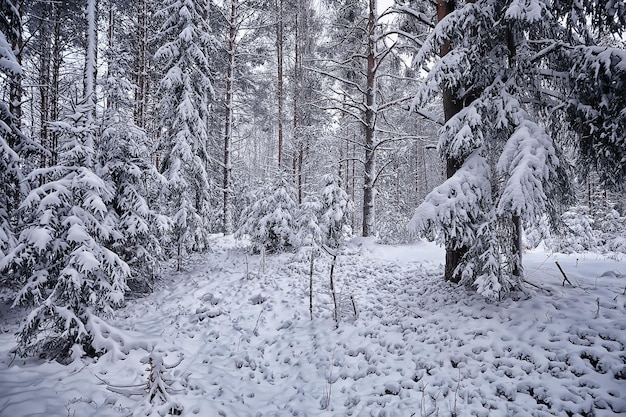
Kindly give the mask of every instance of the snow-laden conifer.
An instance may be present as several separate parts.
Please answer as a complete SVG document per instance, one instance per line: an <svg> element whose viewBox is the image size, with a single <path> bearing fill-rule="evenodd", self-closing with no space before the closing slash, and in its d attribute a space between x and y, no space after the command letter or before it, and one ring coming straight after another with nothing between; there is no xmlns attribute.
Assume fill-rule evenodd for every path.
<svg viewBox="0 0 626 417"><path fill-rule="evenodd" d="M340 185L340 179L336 176L332 174L325 174L321 180L320 201L321 203L319 225L324 237L324 243L328 246L334 248L338 247L341 243L345 235L349 233L348 226L348 222L354 210L353 203Z"/></svg>
<svg viewBox="0 0 626 417"><path fill-rule="evenodd" d="M200 251L206 248L209 220L213 210L209 205L209 193L211 185L207 171L209 156L207 149L209 137L207 126L209 104L213 94L210 72L208 52L212 46L208 23L205 18L208 6L205 0L168 0L162 9L156 13L156 18L163 21L158 38L159 47L154 56L157 65L164 75L159 84L161 98L158 106L161 116L162 133L159 145L160 170L167 182L164 190L162 203L165 213L172 219L172 240L171 249L178 259L179 267L183 257L188 251Z"/></svg>
<svg viewBox="0 0 626 417"><path fill-rule="evenodd" d="M451 244L453 248L472 245L476 240L476 233L480 225L489 214L489 207L492 206L491 170L480 149L469 157L460 169L450 178L427 195L425 201L416 209L415 213L408 226L411 231L429 234L442 244Z"/></svg>
<svg viewBox="0 0 626 417"><path fill-rule="evenodd" d="M588 206L575 206L563 213L562 218L564 226L564 232L546 239L546 245L553 251L565 253L580 253L597 249L597 241L593 229L593 219L589 212Z"/></svg>
<svg viewBox="0 0 626 417"><path fill-rule="evenodd" d="M10 113L8 103L0 100L0 172L4 173L0 188L0 259L4 256L6 252L15 246L15 240L13 224L13 214L20 202L23 184L22 160L14 148L18 144L18 140L24 137L18 129L16 117ZM0 31L0 79L14 77L20 75L22 71L4 34Z"/></svg>
<svg viewBox="0 0 626 417"><path fill-rule="evenodd" d="M16 240L15 232L17 210L23 199L30 189L30 184L24 178L33 165L27 157L36 153L44 153L43 149L31 139L22 133L19 120L11 112L11 105L0 98L0 171L2 175L2 181L0 181L0 259L14 247ZM0 32L0 80L8 80L22 75L23 71L16 58L9 43L5 37L4 33Z"/></svg>
<svg viewBox="0 0 626 417"><path fill-rule="evenodd" d="M72 353L95 353L102 349L100 345L92 343L101 327L93 320L111 315L113 307L123 304L129 267L107 244L119 238L116 222L108 215L108 207L116 191L95 173L94 142L95 128L91 114L91 104L83 102L67 115L66 120L54 123L54 128L59 132L61 145L58 165L32 171L29 180L42 184L33 189L22 204L24 227L20 234L17 247L0 262L0 268L22 277L23 285L13 305L34 305L19 333L18 352L23 355L32 354L63 360Z"/></svg>
<svg viewBox="0 0 626 417"><path fill-rule="evenodd" d="M458 171L426 197L425 202L417 209L409 228L427 236L433 232L448 249L467 248L455 272L484 295L491 298L498 298L522 286L521 240L522 228L538 224L547 212L548 219L557 220L559 208L568 203L568 189L563 160L558 144L549 133L551 120L544 115L559 104L553 98L558 94L547 94L541 80L545 75L544 70L551 62L543 59L545 39L561 32L561 23L550 14L550 7L544 0L522 1L479 0L462 5L444 18L426 40L417 57L417 61L429 70L422 83L413 105L422 106L439 95L444 88L454 92L456 101L463 104L457 113L451 116L442 129L438 148L445 158L460 162ZM429 61L439 55L441 47L449 41L454 47L429 69ZM545 86L564 89L566 84L553 76Z"/></svg>
<svg viewBox="0 0 626 417"><path fill-rule="evenodd" d="M264 250L271 252L281 252L293 246L297 243L296 236L295 223L298 207L295 188L284 178L280 176L270 186L257 189L251 196L251 204L244 211L242 217L243 223L236 233L237 236L250 236L253 250L257 252Z"/></svg>
<svg viewBox="0 0 626 417"><path fill-rule="evenodd" d="M573 64L569 72L571 86L568 103L569 117L575 130L580 136L579 154L580 166L584 175L594 169L600 176L600 180L608 187L614 189L622 189L626 178L626 50L612 47L590 45L592 46L578 46L570 53Z"/></svg>
<svg viewBox="0 0 626 417"><path fill-rule="evenodd" d="M324 244L324 233L320 224L319 215L323 204L318 200L316 196L310 196L305 198L300 205L295 223L295 241L297 246L314 250Z"/></svg>
<svg viewBox="0 0 626 417"><path fill-rule="evenodd" d="M163 179L149 159L151 154L145 132L134 124L130 94L134 87L127 78L124 63L127 58L124 52L111 44L107 53L108 63L108 73L102 81L107 107L104 112L100 128L100 136L97 142L98 162L98 171L101 177L115 188L115 195L107 206L108 214L117 224L119 235L111 238L111 244L115 251L129 266L131 270L129 286L137 290L145 290L150 289L159 271L159 261L163 258L160 237L167 233L168 226L167 219L157 213L149 204L149 187L153 184L163 184Z"/></svg>

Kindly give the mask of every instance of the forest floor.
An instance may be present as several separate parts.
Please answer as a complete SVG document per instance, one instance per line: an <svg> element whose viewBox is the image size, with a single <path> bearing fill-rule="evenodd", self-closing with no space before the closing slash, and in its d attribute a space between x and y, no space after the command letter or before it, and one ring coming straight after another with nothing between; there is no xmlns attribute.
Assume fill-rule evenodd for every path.
<svg viewBox="0 0 626 417"><path fill-rule="evenodd" d="M617 256L551 254L539 249L525 254L525 268L531 297L521 295L498 302L488 301L470 291L442 281L443 249L428 243L391 246L364 239L351 240L337 258L333 273L338 303L338 325L333 318L333 303L328 286L331 258L324 254L315 262L312 320L309 311L309 262L292 254L270 256L248 255L240 242L215 236L211 253L190 259L184 272L167 271L154 293L128 302L110 323L122 330L108 335L123 345L96 360L78 359L68 365L12 356L21 311L7 310L7 299L0 302L0 417L53 416L103 416L154 415L171 408L185 416L574 416L606 416L626 413L626 263ZM168 367L163 375L168 401L162 408L152 405L143 388L149 379L148 354L155 363L161 358ZM554 261L558 261L572 283L566 284ZM141 344L149 349L134 349Z"/></svg>

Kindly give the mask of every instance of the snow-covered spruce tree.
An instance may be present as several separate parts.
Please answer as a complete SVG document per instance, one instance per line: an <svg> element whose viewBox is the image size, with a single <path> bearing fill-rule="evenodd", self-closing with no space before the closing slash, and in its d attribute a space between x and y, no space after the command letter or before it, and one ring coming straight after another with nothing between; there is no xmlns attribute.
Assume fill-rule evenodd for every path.
<svg viewBox="0 0 626 417"><path fill-rule="evenodd" d="M161 98L158 106L161 114L162 133L159 144L160 170L167 182L163 195L163 208L172 221L172 240L170 249L177 257L179 270L184 255L190 251L203 251L207 246L208 226L212 210L209 204L209 194L210 182L207 170L209 155L207 151L208 136L207 125L209 104L213 95L207 51L213 46L209 26L205 18L208 6L206 0L167 0L164 7L156 13L156 17L163 20L159 37L160 46L155 54L157 64L165 74L160 83Z"/></svg>
<svg viewBox="0 0 626 417"><path fill-rule="evenodd" d="M16 211L22 200L28 192L28 184L24 179L24 157L29 153L37 148L32 142L22 134L19 128L19 120L10 111L10 104L0 100L0 168L3 178L0 184L0 259L10 250L15 247L15 217ZM0 31L0 80L8 80L21 74L22 70L15 57L12 50L3 33Z"/></svg>
<svg viewBox="0 0 626 417"><path fill-rule="evenodd" d="M325 235L319 222L319 215L323 204L314 196L307 196L300 205L295 223L295 244L297 247L304 248L315 253L319 250L325 239Z"/></svg>
<svg viewBox="0 0 626 417"><path fill-rule="evenodd" d="M154 184L163 184L163 179L149 159L150 155L145 132L133 123L133 110L130 93L134 87L128 80L126 63L131 62L125 51L109 38L109 47L106 54L108 65L108 73L101 82L107 104L100 127L100 136L97 142L98 168L99 176L115 189L115 194L107 207L107 213L118 226L119 236L111 236L110 246L129 265L131 272L128 283L131 289L141 291L150 290L159 272L159 261L163 258L160 237L167 233L168 226L167 219L159 215L148 203L148 188ZM110 19L115 18L114 10L111 10Z"/></svg>
<svg viewBox="0 0 626 417"><path fill-rule="evenodd" d="M0 22L0 83L8 88L8 102L0 98L0 171L2 178L0 185L0 259L15 246L16 240L15 231L17 210L23 199L29 191L29 183L24 179L25 175L32 167L28 157L36 152L42 152L43 149L22 133L20 128L21 102L21 78L23 74L23 70L15 53L13 45L18 47L21 41L22 23L19 9L10 1L2 1L0 8L4 17ZM15 285L0 278L0 284Z"/></svg>
<svg viewBox="0 0 626 417"><path fill-rule="evenodd" d="M94 94L96 61L95 0L88 0L86 9L88 25L83 100L66 117L64 121L55 122L53 126L60 134L59 162L54 167L33 170L28 180L42 184L31 191L22 204L22 228L17 246L0 263L0 269L23 279L23 286L17 295L13 305L32 304L34 308L18 333L18 351L21 355L38 354L47 358L61 360L85 354L95 354L104 349L103 322L98 318L110 315L113 307L123 302L129 268L107 245L117 234L116 223L108 216L107 205L112 199L115 191L97 175L94 151L95 125L93 118L95 110Z"/></svg>
<svg viewBox="0 0 626 417"><path fill-rule="evenodd" d="M458 169L450 178L428 195L424 203L417 209L409 227L419 233L437 233L439 240L451 249L468 248L453 273L465 283L472 284L485 296L499 298L522 286L521 241L522 227L537 223L546 212L555 222L562 206L567 203L567 184L563 158L550 132L550 121L545 114L563 103L554 98L564 86L556 79L543 80L546 68L557 64L557 56L544 49L543 40L558 37L563 31L560 21L551 13L549 4L541 0L522 2L515 0L479 0L464 4L443 18L425 42L416 60L423 66L439 55L442 46L450 42L454 47L433 65L424 79L414 105L420 106L437 97L443 88L453 95L453 100L462 105L447 121L441 132L439 150L445 158L459 162Z"/></svg>
<svg viewBox="0 0 626 417"><path fill-rule="evenodd" d="M253 251L258 253L263 249L271 253L281 252L293 246L296 242L295 220L298 207L296 199L296 191L287 179L280 175L272 185L259 188L250 196L252 204L244 209L243 217L243 223L236 233L239 237L246 235L250 236Z"/></svg>
<svg viewBox="0 0 626 417"><path fill-rule="evenodd" d="M106 317L112 313L112 308L123 303L129 269L126 263L106 245L120 235L106 208L116 192L103 180L95 174L94 145L95 127L91 118L91 105L83 102L77 106L74 112L67 115L67 120L55 123L53 127L59 131L62 145L58 165L33 171L29 180L41 181L42 185L32 190L22 205L26 225L20 234L18 246L1 262L1 267L23 277L25 281L15 300L15 305L30 304L35 306L19 333L18 352L23 355L38 354L51 359L63 360L71 354L97 353L101 347L92 343L100 329L98 316Z"/></svg>
<svg viewBox="0 0 626 417"><path fill-rule="evenodd" d="M577 46L570 54L572 65L569 72L571 85L568 103L569 118L573 126L573 130L579 134L578 139L579 160L586 162L581 165L583 176L593 170L599 174L601 183L610 189L622 189L626 179L626 110L626 50L617 48L591 45Z"/></svg>
<svg viewBox="0 0 626 417"><path fill-rule="evenodd" d="M588 251L596 250L598 243L593 231L593 219L589 212L589 208L585 206L575 206L568 210L562 214L562 219L564 226L564 231L549 238L545 241L547 247L553 251L565 253L578 253Z"/></svg>
<svg viewBox="0 0 626 417"><path fill-rule="evenodd" d="M626 78L626 53L623 35L626 30L626 0L621 0L557 0L553 2L554 17L566 23L562 39L544 40L542 45L547 51L565 49L568 59L554 76L566 75L570 85L566 95L568 118L574 133L573 137L578 153L577 166L583 175L596 171L600 176L601 183L607 188L622 190L626 180ZM606 38L621 39L621 47L607 46ZM619 42L612 43L619 46Z"/></svg>
<svg viewBox="0 0 626 417"><path fill-rule="evenodd" d="M332 174L325 174L321 180L320 201L321 203L319 225L324 237L324 243L331 248L335 248L339 246L343 240L345 234L349 233L348 228L349 221L354 209L353 203L340 185L340 179Z"/></svg>

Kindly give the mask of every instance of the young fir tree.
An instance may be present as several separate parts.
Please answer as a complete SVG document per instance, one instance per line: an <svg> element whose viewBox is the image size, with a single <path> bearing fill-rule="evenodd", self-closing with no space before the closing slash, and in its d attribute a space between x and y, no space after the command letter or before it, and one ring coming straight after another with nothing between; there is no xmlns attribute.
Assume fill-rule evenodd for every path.
<svg viewBox="0 0 626 417"><path fill-rule="evenodd" d="M27 318L18 335L18 352L23 355L36 354L53 359L63 360L70 356L79 356L85 353L94 354L103 349L102 321L97 316L106 317L112 313L112 308L123 303L129 268L107 245L119 235L115 222L108 214L107 208L116 191L96 174L95 148L94 95L96 61L95 0L89 0L86 7L88 24L84 98L67 116L65 120L54 123L53 127L60 133L61 149L58 164L52 167L34 170L28 180L42 184L31 191L21 206L23 227L18 244L0 263L0 268L24 280L13 305L32 304L34 308Z"/></svg>
<svg viewBox="0 0 626 417"><path fill-rule="evenodd" d="M112 236L111 244L117 254L129 265L131 272L128 283L133 289L143 291L150 290L158 274L159 262L162 258L162 249L159 237L164 235L169 227L167 221L148 205L148 186L155 184L163 184L162 178L149 159L150 153L145 132L133 122L133 107L130 93L134 87L127 78L129 73L127 65L131 60L121 43L116 43L111 37L106 55L108 66L108 73L102 81L106 104L100 128L101 133L97 142L98 166L98 174L116 190L115 195L108 205L108 214L116 223L121 236L117 237ZM109 13L109 25L112 30L116 13L112 4ZM115 33L110 29L109 36Z"/></svg>
<svg viewBox="0 0 626 417"><path fill-rule="evenodd" d="M300 205L295 223L295 245L310 251L315 254L319 251L325 240L325 235L319 222L319 214L322 208L322 203L318 200L316 196L309 196L304 199Z"/></svg>
<svg viewBox="0 0 626 417"><path fill-rule="evenodd" d="M22 143L27 143L26 139L19 130L19 124L17 118L10 111L9 103L0 100L0 170L3 174L3 180L0 186L0 259L15 246L14 225L14 216L24 194L24 185L26 184L22 170L23 161L19 154ZM8 79L20 75L22 70L15 57L12 50L3 33L0 31L0 80Z"/></svg>
<svg viewBox="0 0 626 417"><path fill-rule="evenodd" d="M93 121L90 116L91 106L81 103L66 121L55 123L54 127L60 131L62 146L58 166L35 170L31 175L31 180L40 180L44 184L32 190L23 204L27 224L20 234L19 245L2 261L2 266L10 266L10 271L23 277L25 282L15 301L15 305L32 303L35 307L20 331L18 351L22 354L40 354L48 358L63 359L69 355L74 346L80 346L79 352L96 353L100 348L91 344L100 328L93 321L94 316L109 316L113 308L123 302L129 270L128 265L106 245L120 235L115 223L108 214L107 208L116 192L95 173L93 140L95 132Z"/></svg>
<svg viewBox="0 0 626 417"><path fill-rule="evenodd" d="M349 220L353 212L353 203L341 186L339 178L331 174L327 174L322 177L321 181L322 187L320 191L320 201L321 203L319 225L324 237L324 243L332 248L337 248L341 243L347 231Z"/></svg>
<svg viewBox="0 0 626 417"><path fill-rule="evenodd" d="M235 234L239 236L248 235L252 242L252 250L258 253L263 249L271 253L281 252L297 244L295 224L298 207L296 199L296 189L284 178L280 176L270 187L263 187L256 190L251 197L252 204L245 209L242 217L245 221Z"/></svg>
<svg viewBox="0 0 626 417"><path fill-rule="evenodd" d="M206 20L207 2L203 0L167 0L164 8L156 13L156 17L164 21L159 35L160 45L154 57L158 65L165 74L160 83L161 99L159 103L163 130L159 144L160 170L167 181L163 197L163 202L166 212L172 220L172 242L171 249L177 257L179 269L185 254L189 251L203 251L207 245L208 225L212 211L209 205L209 190L211 182L207 172L208 157L207 146L209 138L207 126L209 104L213 94L210 73L208 52L212 46L209 24Z"/></svg>

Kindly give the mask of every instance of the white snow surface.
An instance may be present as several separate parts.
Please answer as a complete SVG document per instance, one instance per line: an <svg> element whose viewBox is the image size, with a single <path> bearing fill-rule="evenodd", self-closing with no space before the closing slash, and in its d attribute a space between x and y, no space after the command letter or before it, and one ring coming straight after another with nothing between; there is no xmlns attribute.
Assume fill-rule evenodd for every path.
<svg viewBox="0 0 626 417"><path fill-rule="evenodd" d="M94 360L80 357L68 365L16 357L11 352L22 311L8 309L10 293L0 291L0 416L104 416L157 415L168 408L152 406L145 393L149 360L164 361L163 384L167 384L169 402L186 416L551 416L582 415L611 416L626 412L626 266L622 260L593 254L574 255L552 254L539 250L525 254L526 278L535 285L533 297L513 297L500 302L488 301L471 291L442 281L444 251L430 242L398 246L381 245L370 239L352 239L341 251L334 269L335 287L339 293L340 319L338 327L334 323L328 283L330 260L326 254L315 261L313 320L308 313L309 262L290 254L260 257L247 254L243 242L215 235L211 242L212 252L189 259L186 272L167 272L154 293L128 302L109 323L120 330L109 330L112 339L125 346ZM565 283L554 261L558 261L573 285Z"/></svg>

